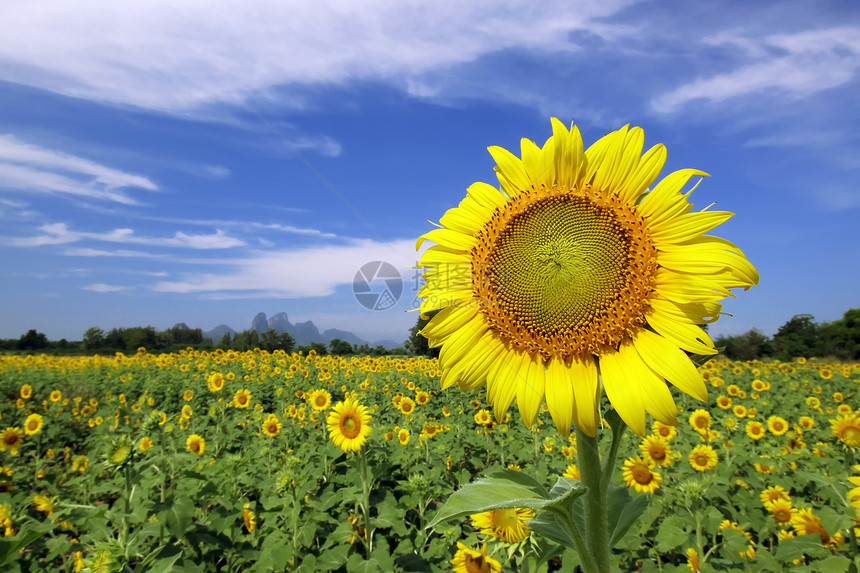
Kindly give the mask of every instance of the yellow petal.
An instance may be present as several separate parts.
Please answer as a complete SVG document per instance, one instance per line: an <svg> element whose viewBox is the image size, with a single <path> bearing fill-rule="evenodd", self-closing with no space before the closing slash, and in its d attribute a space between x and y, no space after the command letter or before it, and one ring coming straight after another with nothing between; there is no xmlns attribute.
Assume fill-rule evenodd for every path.
<svg viewBox="0 0 860 573"><path fill-rule="evenodd" d="M528 365L530 361L528 355L513 349L509 349L504 359L500 361L498 371L493 371L488 379L493 381L493 387L488 389L488 399L493 404L495 417L500 423L504 418L516 394L519 379L527 374Z"/></svg>
<svg viewBox="0 0 860 573"><path fill-rule="evenodd" d="M559 186L565 189L581 188L583 178L585 174L586 163L583 144L579 130L575 125L570 131L556 118L552 118L553 136L556 140L554 152L556 181Z"/></svg>
<svg viewBox="0 0 860 573"><path fill-rule="evenodd" d="M703 211L694 213L688 213L669 219L664 222L649 223L649 233L658 249L664 243L676 243L693 239L723 223L735 214L723 211Z"/></svg>
<svg viewBox="0 0 860 573"><path fill-rule="evenodd" d="M514 197L524 190L530 188L530 181L523 166L522 161L509 151L499 146L492 146L487 149L497 164L495 169L504 188L510 197Z"/></svg>
<svg viewBox="0 0 860 573"><path fill-rule="evenodd" d="M666 161L667 152L664 145L659 144L652 147L642 158L635 170L621 186L620 194L622 199L626 202L631 203L635 202L650 185L656 180Z"/></svg>
<svg viewBox="0 0 860 573"><path fill-rule="evenodd" d="M426 337L430 347L435 347L440 345L450 336L474 317L477 312L476 305L463 305L458 307L449 307L442 310L428 322L420 332L420 334Z"/></svg>
<svg viewBox="0 0 860 573"><path fill-rule="evenodd" d="M538 354L528 356L527 371L517 379L517 404L521 415L527 427L531 427L534 423L544 398L546 376L542 360Z"/></svg>
<svg viewBox="0 0 860 573"><path fill-rule="evenodd" d="M592 356L589 355L581 359L577 357L572 358L569 365L569 374L575 397L575 405L574 420L577 426L589 436L595 437L598 420L597 404L599 403L599 382L597 366Z"/></svg>
<svg viewBox="0 0 860 573"><path fill-rule="evenodd" d="M701 375L686 354L668 340L657 334L645 329L640 329L633 341L635 348L645 362L660 376L664 378L684 392L702 401L707 400L707 389Z"/></svg>
<svg viewBox="0 0 860 573"><path fill-rule="evenodd" d="M627 364L620 351L613 351L600 356L599 367L604 389L611 404L625 423L639 436L644 436L646 421L644 402L641 385L638 380L631 378L634 373L628 371Z"/></svg>
<svg viewBox="0 0 860 573"><path fill-rule="evenodd" d="M471 185L467 190L467 195L488 210L492 211L505 205L507 201L503 194L496 188L486 183L476 182Z"/></svg>
<svg viewBox="0 0 860 573"><path fill-rule="evenodd" d="M571 423L575 408L573 384L566 365L563 360L556 357L551 359L546 368L546 385L545 389L547 406L558 431L564 436L569 436L571 429Z"/></svg>
<svg viewBox="0 0 860 573"><path fill-rule="evenodd" d="M622 129L609 133L590 146L586 153L588 164L585 181L590 182L595 189L602 190L608 190L614 172L621 159L623 151L623 143L626 137L629 126L624 126Z"/></svg>
<svg viewBox="0 0 860 573"><path fill-rule="evenodd" d="M466 352L474 346L476 342L486 331L487 327L481 314L476 314L470 321L465 324L448 339L442 348L439 355L439 362L440 366L443 370L449 365L455 364Z"/></svg>
<svg viewBox="0 0 860 573"><path fill-rule="evenodd" d="M649 220L649 224L657 223L688 212L692 207L685 195L679 192L694 175L709 176L706 172L694 169L684 169L667 174L642 200L636 209L640 214Z"/></svg>
<svg viewBox="0 0 860 573"><path fill-rule="evenodd" d="M680 348L689 352L705 355L716 354L713 343L708 335L700 328L694 324L690 324L679 321L665 310L666 306L675 304L668 301L655 300L651 300L651 309L646 315L646 319L649 325L658 333L674 343Z"/></svg>
<svg viewBox="0 0 860 573"><path fill-rule="evenodd" d="M434 242L441 246L457 250L467 251L476 244L476 239L473 235L465 234L455 230L444 228L436 228L422 235L417 239L416 248L418 251L425 240L429 240Z"/></svg>

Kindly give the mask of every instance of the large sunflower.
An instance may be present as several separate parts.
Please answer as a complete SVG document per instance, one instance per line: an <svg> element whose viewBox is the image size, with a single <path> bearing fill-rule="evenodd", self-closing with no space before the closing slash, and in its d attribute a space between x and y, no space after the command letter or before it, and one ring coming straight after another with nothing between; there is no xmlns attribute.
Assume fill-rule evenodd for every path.
<svg viewBox="0 0 860 573"><path fill-rule="evenodd" d="M694 212L682 189L692 177L708 175L693 168L674 172L649 189L665 163L666 148L659 144L642 155L644 130L626 126L603 137L585 151L577 127L570 130L553 117L553 134L542 148L523 138L521 159L501 147L488 148L496 163L500 189L481 182L471 185L464 200L441 218L441 226L421 236L416 246L427 240L435 242L418 260L424 271L422 314L440 310L421 331L432 347L441 346L442 387L474 388L486 382L488 399L501 419L515 398L525 424L532 426L544 399L560 433L569 434L572 421L591 437L596 433L601 382L612 405L633 430L644 436L646 411L665 424L677 425L675 405L666 381L702 401L708 396L704 381L684 351L715 355L714 343L698 325L716 321L729 288L748 288L759 281L757 271L735 245L723 239L703 234L731 217L731 213L719 211Z"/></svg>

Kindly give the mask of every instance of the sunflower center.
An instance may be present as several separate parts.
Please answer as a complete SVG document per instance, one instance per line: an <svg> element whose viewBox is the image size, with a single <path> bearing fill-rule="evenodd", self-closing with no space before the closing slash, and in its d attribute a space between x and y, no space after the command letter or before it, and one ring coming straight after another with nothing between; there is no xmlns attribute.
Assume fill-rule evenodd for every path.
<svg viewBox="0 0 860 573"><path fill-rule="evenodd" d="M695 456L695 461L696 465L703 467L708 465L709 460L707 456L703 454L699 454Z"/></svg>
<svg viewBox="0 0 860 573"><path fill-rule="evenodd" d="M615 195L598 193L588 186L582 191L540 187L523 193L495 213L480 235L472 253L474 292L489 325L515 346L547 357L595 354L606 348L614 347L637 327L642 325L657 266L655 249L641 217Z"/></svg>
<svg viewBox="0 0 860 573"><path fill-rule="evenodd" d="M652 473L648 468L641 466L637 466L632 469L631 474L633 479L638 483L642 485L646 485L650 483L653 479Z"/></svg>
<svg viewBox="0 0 860 573"><path fill-rule="evenodd" d="M666 457L666 450L660 446L652 446L649 450L649 456L653 459L657 461L663 461Z"/></svg>
<svg viewBox="0 0 860 573"><path fill-rule="evenodd" d="M341 433L348 439L354 439L360 434L360 421L350 415L342 417L340 424Z"/></svg>

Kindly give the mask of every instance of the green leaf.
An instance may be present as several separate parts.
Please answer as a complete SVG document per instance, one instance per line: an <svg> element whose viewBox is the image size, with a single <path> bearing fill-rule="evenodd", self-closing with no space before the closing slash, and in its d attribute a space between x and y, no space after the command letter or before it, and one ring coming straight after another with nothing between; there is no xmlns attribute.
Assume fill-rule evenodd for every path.
<svg viewBox="0 0 860 573"><path fill-rule="evenodd" d="M608 494L608 523L611 534L609 542L610 548L620 541L626 533L648 506L650 501L650 495L644 494L640 495L635 498L631 497L626 487L610 486Z"/></svg>
<svg viewBox="0 0 860 573"><path fill-rule="evenodd" d="M532 478L522 472L511 470L503 470L464 486L452 494L445 503L437 512L426 528L431 528L444 521L480 512L502 509L521 508L539 509L546 505L550 500L545 488Z"/></svg>
<svg viewBox="0 0 860 573"><path fill-rule="evenodd" d="M195 505L189 496L178 496L172 503L170 507L159 516L160 520L165 520L170 531L173 536L181 540L192 524L195 510Z"/></svg>
<svg viewBox="0 0 860 573"><path fill-rule="evenodd" d="M787 539L780 541L775 554L776 559L784 562L798 559L805 554L813 557L825 555L830 552L821 545L821 536L817 534L810 534Z"/></svg>
<svg viewBox="0 0 860 573"><path fill-rule="evenodd" d="M19 531L15 537L7 538L0 538L0 565L5 565L17 560L19 551L23 549L52 529L52 526L43 525L40 527Z"/></svg>
<svg viewBox="0 0 860 573"><path fill-rule="evenodd" d="M843 573L850 570L851 560L844 556L840 555L834 555L822 560L818 560L811 564L806 566L793 569L792 571L798 572L823 573Z"/></svg>
<svg viewBox="0 0 860 573"><path fill-rule="evenodd" d="M563 526L555 515L549 512L542 512L534 519L526 523L534 532L566 547L576 550L576 547L573 538L567 530L567 528Z"/></svg>
<svg viewBox="0 0 860 573"><path fill-rule="evenodd" d="M342 566L346 563L349 553L350 545L344 544L323 551L317 560L316 565L322 571L328 571L336 569Z"/></svg>

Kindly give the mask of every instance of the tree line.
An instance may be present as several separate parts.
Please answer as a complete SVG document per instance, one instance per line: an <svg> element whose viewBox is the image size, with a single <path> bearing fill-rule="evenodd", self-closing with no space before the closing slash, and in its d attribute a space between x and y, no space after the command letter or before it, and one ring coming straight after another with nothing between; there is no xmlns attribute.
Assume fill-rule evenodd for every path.
<svg viewBox="0 0 860 573"><path fill-rule="evenodd" d="M45 334L32 329L17 339L0 339L0 350L32 353L69 354L89 353L94 354L135 353L141 346L151 353L176 352L189 348L201 350L213 350L217 348L227 350L246 351L258 348L271 352L278 350L286 352L300 351L306 354L313 350L319 355L369 355L374 356L407 354L403 347L390 350L382 346L371 347L367 344L354 344L338 339L332 339L328 345L319 343L297 346L295 338L287 332L279 332L273 329L261 332L251 329L234 333L226 333L217 344L209 338L204 336L200 328L190 328L181 324L160 332L151 326L141 327L115 328L107 331L95 326L87 329L80 341L70 341L63 339L56 341L49 340Z"/></svg>

